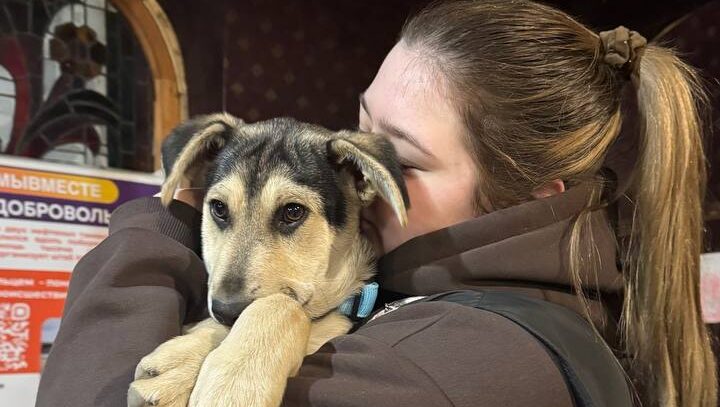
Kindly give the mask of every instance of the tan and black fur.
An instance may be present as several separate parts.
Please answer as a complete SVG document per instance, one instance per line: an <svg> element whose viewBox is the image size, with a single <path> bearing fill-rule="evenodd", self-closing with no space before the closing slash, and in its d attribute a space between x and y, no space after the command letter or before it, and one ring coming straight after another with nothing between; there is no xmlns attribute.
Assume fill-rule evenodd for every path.
<svg viewBox="0 0 720 407"><path fill-rule="evenodd" d="M284 118L249 124L227 114L200 117L180 126L163 146L164 164L168 176L160 194L164 204L168 204L179 186L200 186L207 189L203 205L202 249L209 276L208 305L212 317L190 328L187 334L168 341L141 361L129 393L129 405L196 406L274 406L280 403L287 377L295 374L304 356L317 350L323 343L350 330L350 321L334 310L349 296L357 292L374 273L374 257L369 244L359 231L360 211L378 196L391 205L403 225L406 221L407 194L392 144L381 136L348 131L338 132Z"/></svg>

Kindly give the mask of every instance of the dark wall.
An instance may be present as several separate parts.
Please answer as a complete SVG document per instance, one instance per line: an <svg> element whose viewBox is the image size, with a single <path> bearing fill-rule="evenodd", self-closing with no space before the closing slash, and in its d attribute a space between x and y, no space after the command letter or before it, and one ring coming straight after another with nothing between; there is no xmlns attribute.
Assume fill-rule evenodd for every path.
<svg viewBox="0 0 720 407"><path fill-rule="evenodd" d="M711 0L663 0L659 1L637 0L555 0L544 2L553 5L578 18L584 23L597 31L607 30L622 25L639 32L649 39L654 37L671 23L704 4L711 2Z"/></svg>
<svg viewBox="0 0 720 407"><path fill-rule="evenodd" d="M285 115L319 123L333 128L355 126L357 117L357 96L370 82L386 53L392 46L407 15L426 4L425 0L160 0L178 35L185 61L191 114L225 110L250 121ZM606 29L623 24L651 38L670 23L707 0L649 2L637 0L591 0L585 1L557 0L549 2L576 16L597 30Z"/></svg>
<svg viewBox="0 0 720 407"><path fill-rule="evenodd" d="M186 64L191 114L220 110L226 110L248 121L253 121L279 116L292 116L302 120L316 122L332 128L356 126L359 94L369 84L387 51L391 48L407 14L421 2L407 0L371 1L270 0L266 1L188 1L166 0L161 3L173 24L179 38Z"/></svg>
<svg viewBox="0 0 720 407"><path fill-rule="evenodd" d="M188 90L188 98L189 110L191 115L218 111L222 109L222 94L223 84L222 79L224 51L223 47L224 13L225 6L222 0L159 0L160 4L163 8L176 32L183 56Z"/></svg>
<svg viewBox="0 0 720 407"><path fill-rule="evenodd" d="M699 8L669 29L664 37L667 43L679 50L686 61L700 69L709 98L709 116L706 121L710 131L706 140L706 154L709 164L709 174L708 191L706 210L706 225L708 240L707 248L711 251L720 251L720 145L718 137L720 136L720 57L720 0L716 0Z"/></svg>

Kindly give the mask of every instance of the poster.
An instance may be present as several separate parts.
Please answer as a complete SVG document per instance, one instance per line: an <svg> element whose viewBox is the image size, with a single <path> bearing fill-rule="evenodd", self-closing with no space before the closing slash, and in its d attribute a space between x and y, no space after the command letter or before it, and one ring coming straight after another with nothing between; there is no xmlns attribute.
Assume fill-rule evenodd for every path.
<svg viewBox="0 0 720 407"><path fill-rule="evenodd" d="M715 324L720 323L720 252L704 253L701 256L700 269L701 267L701 280L700 284L701 290L701 304L703 315L703 319L706 324Z"/></svg>
<svg viewBox="0 0 720 407"><path fill-rule="evenodd" d="M70 276L76 262L86 253L107 236L109 219L113 210L122 203L138 197L152 195L159 191L160 177L148 174L55 164L47 162L0 155L0 398L3 406L34 407L41 371L58 329Z"/></svg>

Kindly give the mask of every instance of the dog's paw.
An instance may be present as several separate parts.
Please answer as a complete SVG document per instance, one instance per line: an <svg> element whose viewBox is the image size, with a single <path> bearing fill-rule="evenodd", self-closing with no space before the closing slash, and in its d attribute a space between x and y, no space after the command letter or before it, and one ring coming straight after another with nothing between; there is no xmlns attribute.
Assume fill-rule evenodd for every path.
<svg viewBox="0 0 720 407"><path fill-rule="evenodd" d="M203 345L200 339L191 335L185 335L173 339L161 345L152 353L141 360L135 371L135 381L131 384L128 394L128 407L153 406L171 406L186 407L187 403L204 358L210 350L206 353L202 351Z"/></svg>
<svg viewBox="0 0 720 407"><path fill-rule="evenodd" d="M135 370L135 380L131 385L128 392L128 407L156 406L169 407L186 407L202 365L207 355L220 343L227 332L225 328L213 322L201 322L187 334L172 339L162 344L154 351L142 359Z"/></svg>
<svg viewBox="0 0 720 407"><path fill-rule="evenodd" d="M151 379L138 380L132 383L127 395L128 407L142 407L151 406L174 407L187 407L189 398L194 381L186 381L191 383L189 387L181 385L182 381L175 378L165 375Z"/></svg>
<svg viewBox="0 0 720 407"><path fill-rule="evenodd" d="M275 407L280 405L288 378L297 371L304 358L310 332L311 320L297 301L284 294L275 294L256 300L245 309L233 326L226 339L206 357L191 396L189 405L195 407L225 407L230 406Z"/></svg>
<svg viewBox="0 0 720 407"><path fill-rule="evenodd" d="M188 405L190 407L221 407L234 406L277 407L281 402L277 391L273 391L271 381L266 376L267 372L256 369L256 365L249 360L255 356L251 354L239 355L235 352L223 351L222 346L209 354L203 364Z"/></svg>

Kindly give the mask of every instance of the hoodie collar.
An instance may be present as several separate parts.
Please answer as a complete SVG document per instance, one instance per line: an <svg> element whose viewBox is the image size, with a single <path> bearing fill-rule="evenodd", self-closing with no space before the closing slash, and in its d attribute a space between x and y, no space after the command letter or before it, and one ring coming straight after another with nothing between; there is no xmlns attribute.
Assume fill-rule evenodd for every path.
<svg viewBox="0 0 720 407"><path fill-rule="evenodd" d="M496 287L510 287L567 292L572 292L572 282L567 259L569 236L573 220L585 207L590 188L578 185L561 194L543 199L535 200L497 211L412 239L380 259L378 281L383 289L407 296L428 295L451 290ZM585 288L591 291L618 293L622 286L622 277L617 266L615 237L605 210L591 212L593 238L600 260L600 266L596 276L589 268L580 272Z"/></svg>

